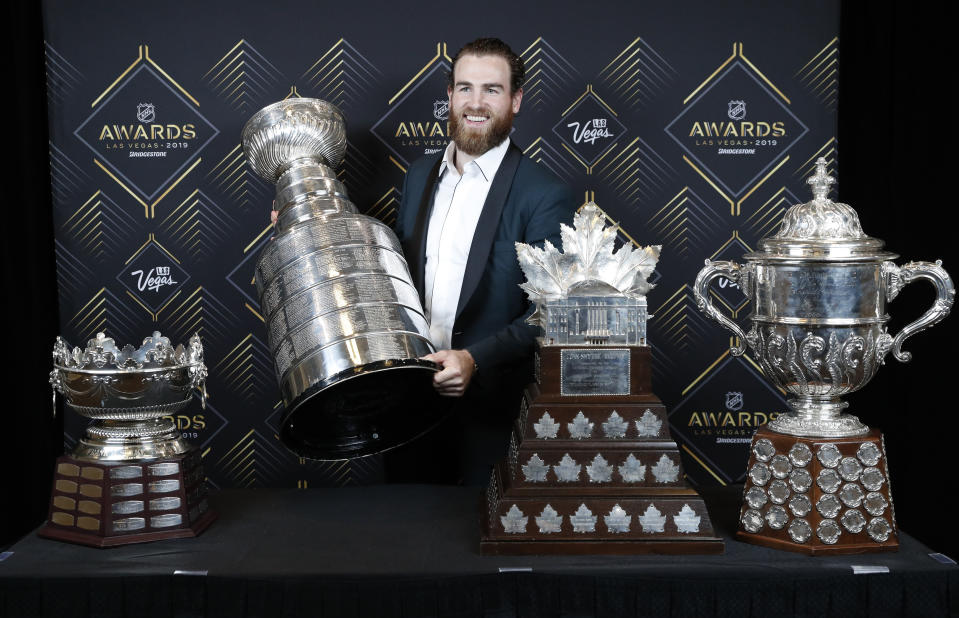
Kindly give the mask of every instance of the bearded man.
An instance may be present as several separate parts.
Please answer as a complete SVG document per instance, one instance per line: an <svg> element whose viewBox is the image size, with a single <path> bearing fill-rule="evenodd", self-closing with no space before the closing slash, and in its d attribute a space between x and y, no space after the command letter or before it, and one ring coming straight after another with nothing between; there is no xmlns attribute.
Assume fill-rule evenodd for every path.
<svg viewBox="0 0 959 618"><path fill-rule="evenodd" d="M522 60L500 39L482 38L465 45L454 58L448 86L450 143L444 152L415 161L408 169L395 228L431 325L431 338L438 351L426 357L442 366L433 381L438 394L453 398L453 412L431 441L420 442L387 459L387 475L393 480L422 480L424 471L454 465L456 482L479 485L489 481L489 467L506 452L511 426L518 411L524 385L532 378L532 356L537 330L524 322L533 310L519 285L525 280L516 258L515 242L541 245L547 239L559 245L560 222L570 222L575 208L570 190L547 170L530 161L509 139L514 116L521 108L525 71ZM419 457L419 473L397 472L399 466L410 472L409 461ZM409 456L410 448L421 454Z"/></svg>

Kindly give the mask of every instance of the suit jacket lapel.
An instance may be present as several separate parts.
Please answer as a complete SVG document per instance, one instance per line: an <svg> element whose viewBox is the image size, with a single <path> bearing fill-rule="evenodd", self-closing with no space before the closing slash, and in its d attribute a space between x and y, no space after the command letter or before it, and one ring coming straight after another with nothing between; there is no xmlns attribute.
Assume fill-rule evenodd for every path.
<svg viewBox="0 0 959 618"><path fill-rule="evenodd" d="M475 290L484 271L503 209L517 169L522 157L520 149L511 142L506 154L494 177L475 230L467 262L457 308L456 316L459 317Z"/></svg>
<svg viewBox="0 0 959 618"><path fill-rule="evenodd" d="M412 278L420 297L421 302L425 302L424 282L425 268L425 251L429 218L437 185L437 180L443 157L439 157L428 174L417 213L410 245L411 255L407 256Z"/></svg>

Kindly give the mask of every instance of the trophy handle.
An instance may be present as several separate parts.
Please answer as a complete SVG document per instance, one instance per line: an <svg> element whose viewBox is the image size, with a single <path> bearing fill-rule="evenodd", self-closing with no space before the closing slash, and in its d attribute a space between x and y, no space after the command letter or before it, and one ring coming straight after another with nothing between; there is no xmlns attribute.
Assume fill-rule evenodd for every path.
<svg viewBox="0 0 959 618"><path fill-rule="evenodd" d="M895 358L901 362L909 362L913 354L901 351L901 346L907 338L930 327L943 319L950 313L955 297L955 287L948 273L941 266L941 259L934 262L911 262L900 267L891 262L884 262L882 267L883 273L887 279L887 300L892 301L903 287L917 279L928 279L936 288L937 296L931 308L918 319L902 328L892 341L891 350Z"/></svg>
<svg viewBox="0 0 959 618"><path fill-rule="evenodd" d="M712 262L707 259L704 267L697 275L693 289L698 308L711 318L735 334L739 339L739 345L730 345L730 351L733 356L739 356L743 354L747 337L745 333L738 325L715 308L708 298L709 286L712 280L721 276L740 286L744 293L748 291L745 283L746 275L740 265L731 261L720 261Z"/></svg>
<svg viewBox="0 0 959 618"><path fill-rule="evenodd" d="M208 397L206 386L206 380L208 376L208 372L205 363L199 362L199 364L190 368L190 371L192 375L192 381L191 388L198 390L200 394L201 408L205 410Z"/></svg>
<svg viewBox="0 0 959 618"><path fill-rule="evenodd" d="M53 418L56 418L56 408L57 394L58 390L62 389L62 383L60 379L60 375L58 370L54 368L49 375L49 383L51 384L52 396L52 404Z"/></svg>

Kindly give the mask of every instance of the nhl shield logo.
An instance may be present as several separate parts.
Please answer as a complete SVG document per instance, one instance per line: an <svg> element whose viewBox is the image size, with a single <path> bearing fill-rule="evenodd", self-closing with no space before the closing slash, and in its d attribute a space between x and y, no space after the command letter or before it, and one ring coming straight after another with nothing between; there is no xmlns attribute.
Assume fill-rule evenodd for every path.
<svg viewBox="0 0 959 618"><path fill-rule="evenodd" d="M448 119L449 109L449 102L448 98L443 100L435 100L433 106L433 114L436 119L443 121Z"/></svg>
<svg viewBox="0 0 959 618"><path fill-rule="evenodd" d="M742 409L743 405L743 392L726 392L725 401L726 408L730 411L737 411Z"/></svg>
<svg viewBox="0 0 959 618"><path fill-rule="evenodd" d="M150 103L141 103L137 105L137 120L142 123L152 123L155 119L155 111L154 104Z"/></svg>
<svg viewBox="0 0 959 618"><path fill-rule="evenodd" d="M746 105L744 101L738 100L731 100L728 104L728 116L731 120L738 121L743 120L746 115Z"/></svg>

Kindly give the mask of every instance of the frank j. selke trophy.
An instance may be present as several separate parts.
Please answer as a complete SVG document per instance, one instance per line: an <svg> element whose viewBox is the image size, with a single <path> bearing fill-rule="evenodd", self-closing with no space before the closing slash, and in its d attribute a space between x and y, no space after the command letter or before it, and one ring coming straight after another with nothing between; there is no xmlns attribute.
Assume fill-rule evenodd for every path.
<svg viewBox="0 0 959 618"><path fill-rule="evenodd" d="M431 427L444 407L433 404L432 377L438 365L419 358L436 351L429 339L429 327L396 236L390 228L374 218L359 214L335 172L346 150L346 123L339 109L325 101L293 97L273 104L257 112L243 128L242 143L250 168L276 186L275 208L278 212L274 237L267 243L256 264L255 279L272 356L286 409L281 423L280 440L299 456L317 459L340 459L374 454L411 440Z"/></svg>
<svg viewBox="0 0 959 618"><path fill-rule="evenodd" d="M954 301L954 284L939 262L911 262L901 267L892 262L897 256L882 249L883 241L864 235L855 209L827 198L833 179L826 172L826 160L819 158L815 175L808 180L814 195L810 202L793 206L786 213L779 233L760 242L761 251L745 254L746 265L729 262L707 262L696 278L694 290L699 308L739 337L730 353L742 355L746 343L761 365L766 379L793 395L787 402L791 410L760 428L753 438L738 535L742 540L772 547L814 554L896 550L898 543L882 434L842 411L848 406L840 397L863 387L875 374L889 352L900 362L910 361L911 354L900 349L905 339L947 317ZM904 285L922 278L934 284L937 294L933 307L894 336L887 333L886 304L894 299ZM748 334L709 302L709 283L720 276L738 285L754 305Z"/></svg>
<svg viewBox="0 0 959 618"><path fill-rule="evenodd" d="M57 459L48 522L39 532L40 536L100 547L199 535L216 517L207 504L205 479L199 450L184 441L171 416L191 403L196 391L205 406L207 370L203 362L203 349L198 335L192 336L187 346L173 346L167 338L155 331L138 349L130 345L119 347L102 332L88 342L86 349L72 348L58 336L53 351L54 368L49 377L54 391L54 412L58 393L78 413L93 420L72 452Z"/></svg>
<svg viewBox="0 0 959 618"><path fill-rule="evenodd" d="M715 534L702 498L685 481L678 447L670 435L665 406L651 390L651 352L646 336L648 279L657 263L661 247L635 248L626 244L614 253L615 232L598 208L588 203L574 218L575 229L562 225L563 253L547 242L543 250L517 242L518 258L527 280L522 286L537 307L529 322L542 328L535 356L535 381L527 386L506 459L495 466L483 505L481 552L488 554L548 554L722 553L725 544Z"/></svg>

